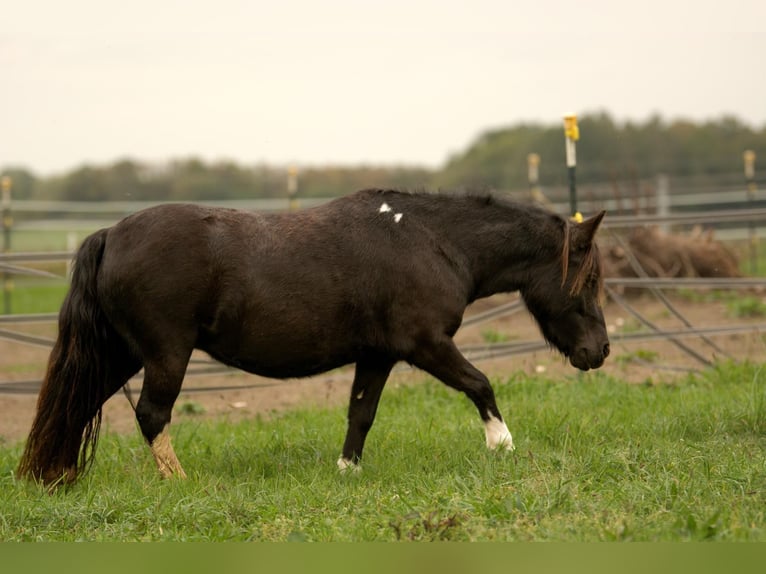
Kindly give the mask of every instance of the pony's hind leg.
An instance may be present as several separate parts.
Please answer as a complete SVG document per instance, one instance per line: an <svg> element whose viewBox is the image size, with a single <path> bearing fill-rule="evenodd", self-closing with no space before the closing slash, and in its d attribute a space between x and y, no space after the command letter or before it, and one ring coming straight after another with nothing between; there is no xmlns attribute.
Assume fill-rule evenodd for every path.
<svg viewBox="0 0 766 574"><path fill-rule="evenodd" d="M366 437L373 423L381 394L394 362L387 359L378 360L362 359L357 362L348 411L348 428L341 456L337 462L339 468L342 472L349 468L358 469Z"/></svg>
<svg viewBox="0 0 766 574"><path fill-rule="evenodd" d="M187 477L172 447L168 431L173 407L181 388L188 360L188 355L183 361L167 359L146 364L144 381L139 400L136 406L136 416L142 433L150 448L161 475L166 479L174 476Z"/></svg>

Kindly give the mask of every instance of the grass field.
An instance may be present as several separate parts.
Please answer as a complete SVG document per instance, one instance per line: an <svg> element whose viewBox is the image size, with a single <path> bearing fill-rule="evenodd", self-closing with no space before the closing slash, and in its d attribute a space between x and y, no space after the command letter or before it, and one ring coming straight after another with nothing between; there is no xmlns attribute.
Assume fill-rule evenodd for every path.
<svg viewBox="0 0 766 574"><path fill-rule="evenodd" d="M239 423L196 421L192 415L177 415L173 426L174 444L190 479L163 481L157 477L150 454L137 436L103 435L95 467L79 484L50 496L39 486L17 481L13 475L21 445L0 446L0 540L243 540L374 541L419 540L676 541L695 540L766 541L766 374L759 365L722 365L701 375L683 377L672 385L629 385L606 376L577 377L557 381L520 375L494 382L500 405L504 405L518 449L512 454L485 451L482 425L468 400L433 381L385 392L378 417L369 437L363 472L340 475L335 466L344 431L343 409L291 411L274 419Z"/></svg>
<svg viewBox="0 0 766 574"><path fill-rule="evenodd" d="M10 313L15 314L44 313L58 312L68 287L68 282L65 278L66 266L64 262L51 263L18 264L50 272L60 276L56 279L39 278L22 275L0 275L3 280L2 290L10 289ZM69 249L67 237L68 232L61 230L31 229L15 230L12 239L12 251L17 252L64 251ZM90 229L81 229L75 232L80 241L89 233ZM5 313L4 304L0 309L0 313Z"/></svg>
<svg viewBox="0 0 766 574"><path fill-rule="evenodd" d="M69 283L63 279L30 279L24 278L13 281L13 288L11 292L11 310L13 314L48 313L58 312L62 303Z"/></svg>
<svg viewBox="0 0 766 574"><path fill-rule="evenodd" d="M13 230L11 241L12 250L18 252L55 251L66 251L71 249L73 242L76 246L89 234L104 226L101 222L89 223L78 222L72 223L61 221L45 227L40 226L26 227L22 226Z"/></svg>
<svg viewBox="0 0 766 574"><path fill-rule="evenodd" d="M177 414L172 430L177 451L190 477L185 481L160 481L148 450L137 435L118 436L105 431L93 471L73 488L50 495L40 488L13 478L22 445L0 444L0 540L270 540L349 541L431 540L682 541L689 540L766 541L766 376L759 365L727 365L662 386L630 385L602 374L559 381L518 375L493 383L518 447L514 454L486 452L482 425L468 400L430 380L419 386L387 390L368 442L363 472L340 476L335 466L345 430L345 410L304 410L244 423L200 422L191 414ZM15 278L12 295L13 313L58 312L67 281ZM29 248L63 249L54 235L29 235Z"/></svg>

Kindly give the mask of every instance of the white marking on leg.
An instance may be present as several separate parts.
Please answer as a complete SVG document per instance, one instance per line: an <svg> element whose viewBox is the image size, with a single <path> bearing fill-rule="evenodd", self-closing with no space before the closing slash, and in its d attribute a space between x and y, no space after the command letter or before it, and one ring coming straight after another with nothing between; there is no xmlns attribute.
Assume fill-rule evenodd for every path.
<svg viewBox="0 0 766 574"><path fill-rule="evenodd" d="M344 473L350 470L352 472L361 472L361 466L346 458L341 456L337 461L337 465L341 473Z"/></svg>
<svg viewBox="0 0 766 574"><path fill-rule="evenodd" d="M514 450L513 440L511 434L506 426L505 422L490 414L489 419L485 422L486 444L489 449L503 448L507 450Z"/></svg>
<svg viewBox="0 0 766 574"><path fill-rule="evenodd" d="M380 206L379 211L381 213L391 212L391 207L386 203L385 202Z"/></svg>
<svg viewBox="0 0 766 574"><path fill-rule="evenodd" d="M356 399L359 400L360 400L363 398L365 390L363 389L356 395Z"/></svg>
<svg viewBox="0 0 766 574"><path fill-rule="evenodd" d="M396 223L400 222L401 219L403 215L402 213L397 213L394 215L394 219Z"/></svg>
<svg viewBox="0 0 766 574"><path fill-rule="evenodd" d="M154 458L160 472L164 478L169 478L175 475L181 478L186 478L186 475L173 450L167 424L160 433L155 438L150 446Z"/></svg>

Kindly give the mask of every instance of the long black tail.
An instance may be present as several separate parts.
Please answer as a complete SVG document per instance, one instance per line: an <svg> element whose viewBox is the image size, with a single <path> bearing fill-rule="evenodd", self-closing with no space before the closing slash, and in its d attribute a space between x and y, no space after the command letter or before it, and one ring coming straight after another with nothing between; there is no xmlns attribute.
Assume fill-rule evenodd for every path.
<svg viewBox="0 0 766 574"><path fill-rule="evenodd" d="M47 483L73 482L89 468L94 458L100 429L103 404L111 393L110 386L109 358L115 347L123 348L124 344L109 324L98 301L97 278L105 247L107 230L103 229L86 238L75 257L71 286L59 314L58 336L49 358L47 372L38 398L37 411L18 469L18 475Z"/></svg>

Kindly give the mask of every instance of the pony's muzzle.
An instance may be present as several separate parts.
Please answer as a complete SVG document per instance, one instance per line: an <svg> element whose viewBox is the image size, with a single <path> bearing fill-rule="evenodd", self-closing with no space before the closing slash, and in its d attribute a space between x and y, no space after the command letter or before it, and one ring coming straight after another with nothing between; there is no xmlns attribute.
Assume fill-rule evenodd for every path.
<svg viewBox="0 0 766 574"><path fill-rule="evenodd" d="M586 347L579 347L576 352L571 354L569 358L571 365L583 371L587 371L591 369L596 369L602 366L606 358L610 352L610 344L607 342L594 349Z"/></svg>

